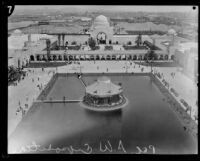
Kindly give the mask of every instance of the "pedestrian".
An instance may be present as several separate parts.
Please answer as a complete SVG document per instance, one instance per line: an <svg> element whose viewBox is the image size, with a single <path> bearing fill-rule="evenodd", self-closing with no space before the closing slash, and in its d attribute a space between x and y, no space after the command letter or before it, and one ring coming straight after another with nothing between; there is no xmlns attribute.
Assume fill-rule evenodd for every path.
<svg viewBox="0 0 200 161"><path fill-rule="evenodd" d="M22 116L24 116L26 111L23 109L22 112Z"/></svg>

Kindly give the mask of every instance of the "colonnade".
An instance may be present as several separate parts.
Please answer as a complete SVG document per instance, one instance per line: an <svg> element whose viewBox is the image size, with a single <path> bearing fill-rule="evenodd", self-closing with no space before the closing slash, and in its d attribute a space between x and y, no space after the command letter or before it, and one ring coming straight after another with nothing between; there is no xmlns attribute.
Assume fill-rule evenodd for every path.
<svg viewBox="0 0 200 161"><path fill-rule="evenodd" d="M30 57L30 61L64 61L81 60L145 60L148 58L144 55L140 54L139 55L133 54L98 54L70 54L52 54L48 57L47 58L47 54L38 54L34 55L31 55ZM170 56L166 54L166 55L159 54L161 55L157 55L157 57L153 60L174 60L174 55Z"/></svg>

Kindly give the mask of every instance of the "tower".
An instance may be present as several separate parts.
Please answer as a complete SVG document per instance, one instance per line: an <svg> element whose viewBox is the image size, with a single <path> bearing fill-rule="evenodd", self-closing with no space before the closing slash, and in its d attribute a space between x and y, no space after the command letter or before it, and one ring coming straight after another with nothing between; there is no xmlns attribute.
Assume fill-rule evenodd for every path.
<svg viewBox="0 0 200 161"><path fill-rule="evenodd" d="M50 49L51 41L48 39L46 39L46 43L47 55L47 60L49 60L50 54Z"/></svg>
<svg viewBox="0 0 200 161"><path fill-rule="evenodd" d="M31 34L28 34L28 42L31 43Z"/></svg>

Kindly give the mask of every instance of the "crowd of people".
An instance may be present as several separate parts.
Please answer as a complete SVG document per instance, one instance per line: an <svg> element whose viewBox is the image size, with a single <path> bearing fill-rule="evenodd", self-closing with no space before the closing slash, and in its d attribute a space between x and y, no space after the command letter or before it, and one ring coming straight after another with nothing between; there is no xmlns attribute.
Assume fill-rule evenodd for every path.
<svg viewBox="0 0 200 161"><path fill-rule="evenodd" d="M41 81L40 77L34 69L28 69L23 76L21 80L24 80L26 76L31 75L32 75L32 78L30 78L30 83L34 84L35 87L36 85L36 90L37 88L39 92L41 92L45 86L43 82L44 81ZM35 98L33 97L31 102L31 100L28 95L27 95L25 100L23 102L23 98L17 102L19 102L16 110L16 115L21 114L23 118L24 114L25 115L29 108L31 103L35 101ZM48 77L51 73L55 74L55 71L48 71ZM43 69L45 68L41 68L42 73L43 73L47 72ZM20 79L19 82L20 84Z"/></svg>
<svg viewBox="0 0 200 161"><path fill-rule="evenodd" d="M164 74L160 72L158 72L154 70L154 73L152 73L160 79L158 80L163 80L161 81L162 83L165 87L165 88L169 90L169 88L171 93L172 93L178 98L180 96L177 91L173 88L172 87L170 88L170 86L169 82L167 82L164 78ZM192 107L188 105L189 106L184 106L185 108L185 112L187 113L189 111L191 115ZM198 117L197 113L197 109L196 108L194 115L194 120L197 121ZM171 72L170 74L173 79L174 79L175 75L175 72ZM181 101L179 102L182 103L181 100L184 100L185 103L185 100L183 99L181 99L177 101Z"/></svg>

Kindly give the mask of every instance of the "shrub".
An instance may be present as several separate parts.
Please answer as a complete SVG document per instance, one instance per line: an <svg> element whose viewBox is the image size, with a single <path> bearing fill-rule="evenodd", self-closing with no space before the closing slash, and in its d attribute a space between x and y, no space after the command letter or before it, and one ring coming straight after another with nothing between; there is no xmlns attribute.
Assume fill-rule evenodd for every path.
<svg viewBox="0 0 200 161"><path fill-rule="evenodd" d="M91 36L88 40L88 44L92 50L96 50L96 43L95 38L94 40Z"/></svg>
<svg viewBox="0 0 200 161"><path fill-rule="evenodd" d="M131 46L123 45L124 49L127 50L131 50L144 49L148 49L144 46Z"/></svg>
<svg viewBox="0 0 200 161"><path fill-rule="evenodd" d="M96 46L92 49L95 50L99 50L101 48L98 46Z"/></svg>
<svg viewBox="0 0 200 161"><path fill-rule="evenodd" d="M74 41L70 44L72 45L76 45L77 43L78 42Z"/></svg>
<svg viewBox="0 0 200 161"><path fill-rule="evenodd" d="M105 46L105 49L103 50L113 50L113 46Z"/></svg>
<svg viewBox="0 0 200 161"><path fill-rule="evenodd" d="M126 45L132 45L131 41L130 41L126 43L128 44Z"/></svg>
<svg viewBox="0 0 200 161"><path fill-rule="evenodd" d="M80 47L82 46L77 45L75 46L68 46L68 50L80 50Z"/></svg>

